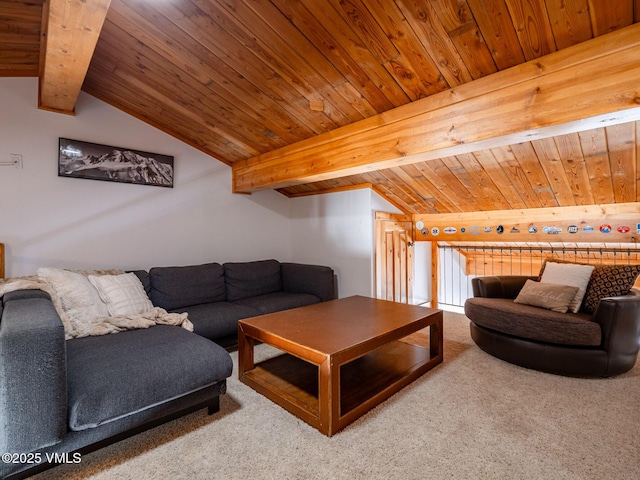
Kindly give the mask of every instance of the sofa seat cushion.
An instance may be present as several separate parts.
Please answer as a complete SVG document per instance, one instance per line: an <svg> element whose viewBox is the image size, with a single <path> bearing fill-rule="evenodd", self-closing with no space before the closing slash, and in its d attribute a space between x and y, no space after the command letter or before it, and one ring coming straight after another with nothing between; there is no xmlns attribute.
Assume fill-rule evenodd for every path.
<svg viewBox="0 0 640 480"><path fill-rule="evenodd" d="M69 340L67 344L67 372L69 429L76 431L85 430L126 417L215 384L231 376L232 364L230 356L223 348L211 341L178 327L158 325L150 328L128 331L96 337L87 337Z"/></svg>
<svg viewBox="0 0 640 480"><path fill-rule="evenodd" d="M216 302L187 307L179 310L181 312L186 312L189 319L194 324L194 333L213 340L230 335L237 335L238 331L238 320L261 314L258 310L249 306L239 305L227 302Z"/></svg>
<svg viewBox="0 0 640 480"><path fill-rule="evenodd" d="M562 345L591 346L599 346L601 342L601 328L599 324L590 320L591 315L582 313L560 313L538 307L513 303L513 299L473 297L468 299L465 303L465 314L477 325L510 335L531 340Z"/></svg>
<svg viewBox="0 0 640 480"><path fill-rule="evenodd" d="M316 296L311 294L282 292L276 292L268 294L237 300L234 304L247 306L258 310L260 314L264 314L318 303L322 300Z"/></svg>

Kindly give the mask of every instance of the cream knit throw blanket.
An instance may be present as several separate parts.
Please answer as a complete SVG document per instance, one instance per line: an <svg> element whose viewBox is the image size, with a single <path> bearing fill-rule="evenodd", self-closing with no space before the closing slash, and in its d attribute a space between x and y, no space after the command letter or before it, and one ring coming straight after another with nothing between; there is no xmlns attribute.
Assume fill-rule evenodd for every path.
<svg viewBox="0 0 640 480"><path fill-rule="evenodd" d="M7 293L20 290L32 289L41 290L50 295L53 304L65 328L65 335L66 339L101 335L142 328L148 328L158 324L180 326L189 331L193 331L193 325L188 319L186 313L170 313L161 308L155 307L138 315L112 316L97 319L79 326L76 321L74 328L63 307L64 303L53 287L38 276L29 276L4 279L0 279L0 297ZM100 271L75 271L84 275L93 274L103 275L108 274L120 274L125 272L118 270L102 270Z"/></svg>

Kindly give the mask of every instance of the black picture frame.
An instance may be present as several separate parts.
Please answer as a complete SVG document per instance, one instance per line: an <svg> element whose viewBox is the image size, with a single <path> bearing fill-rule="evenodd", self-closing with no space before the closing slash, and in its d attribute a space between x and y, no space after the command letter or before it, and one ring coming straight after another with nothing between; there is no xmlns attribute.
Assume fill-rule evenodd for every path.
<svg viewBox="0 0 640 480"><path fill-rule="evenodd" d="M59 137L58 168L58 176L155 186L173 188L174 168L174 157L166 155L119 147L105 145Z"/></svg>

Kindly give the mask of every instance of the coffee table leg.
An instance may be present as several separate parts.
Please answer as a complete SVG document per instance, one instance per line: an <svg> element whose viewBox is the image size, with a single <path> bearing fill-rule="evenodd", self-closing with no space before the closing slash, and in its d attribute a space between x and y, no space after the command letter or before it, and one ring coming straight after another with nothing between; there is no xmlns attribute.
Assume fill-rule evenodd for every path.
<svg viewBox="0 0 640 480"><path fill-rule="evenodd" d="M238 330L238 375L240 379L245 372L254 368L255 367L254 358L254 345L255 343L253 338L247 336L244 332L241 327Z"/></svg>
<svg viewBox="0 0 640 480"><path fill-rule="evenodd" d="M319 365L319 396L318 394L320 423L319 430L326 435L331 436L338 430L340 415L340 366L336 365L331 357L327 357L323 363Z"/></svg>
<svg viewBox="0 0 640 480"><path fill-rule="evenodd" d="M430 340L430 351L432 357L442 355L443 343L443 315L440 311L440 318L435 322L430 325L430 330L429 334Z"/></svg>

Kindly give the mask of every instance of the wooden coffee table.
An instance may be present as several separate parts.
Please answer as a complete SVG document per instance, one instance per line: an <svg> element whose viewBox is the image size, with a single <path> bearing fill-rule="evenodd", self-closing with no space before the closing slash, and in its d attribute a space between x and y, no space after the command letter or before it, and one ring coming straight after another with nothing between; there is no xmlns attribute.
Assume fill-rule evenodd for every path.
<svg viewBox="0 0 640 480"><path fill-rule="evenodd" d="M358 296L341 299L246 319L239 321L238 358L240 380L328 436L334 434L417 378L443 361L443 313L439 310ZM253 361L255 340L280 349L283 354L257 364ZM429 326L429 348L411 344L400 339Z"/></svg>

